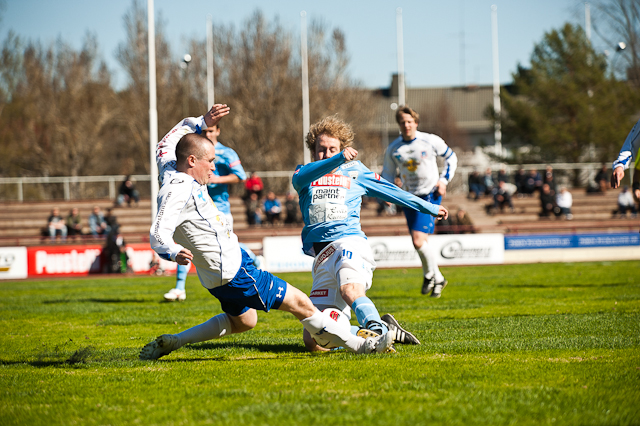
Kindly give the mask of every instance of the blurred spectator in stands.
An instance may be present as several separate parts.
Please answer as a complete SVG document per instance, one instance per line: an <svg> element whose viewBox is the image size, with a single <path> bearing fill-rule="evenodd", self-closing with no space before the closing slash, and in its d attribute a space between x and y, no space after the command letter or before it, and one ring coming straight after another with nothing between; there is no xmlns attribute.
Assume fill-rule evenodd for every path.
<svg viewBox="0 0 640 426"><path fill-rule="evenodd" d="M117 217L113 215L112 210L113 209L109 208L108 207L106 215L104 217L105 223L106 221L107 227L106 232L109 233L118 233L120 225L117 220Z"/></svg>
<svg viewBox="0 0 640 426"><path fill-rule="evenodd" d="M247 219L249 225L260 225L262 222L262 215L261 206L258 197L258 193L251 193L249 197L245 202Z"/></svg>
<svg viewBox="0 0 640 426"><path fill-rule="evenodd" d="M485 174L483 178L484 191L486 195L492 194L495 186L495 182L493 178L491 169L487 167Z"/></svg>
<svg viewBox="0 0 640 426"><path fill-rule="evenodd" d="M435 221L435 233L440 235L451 234L455 234L455 229L453 221L453 217L450 215L445 219L443 218Z"/></svg>
<svg viewBox="0 0 640 426"><path fill-rule="evenodd" d="M523 168L521 166L516 173L514 177L514 182L516 186L518 195L520 195L524 194L524 190L526 183L527 177Z"/></svg>
<svg viewBox="0 0 640 426"><path fill-rule="evenodd" d="M66 219L66 224L68 236L73 237L75 241L77 235L82 235L82 228L81 219L78 208L72 208L69 214Z"/></svg>
<svg viewBox="0 0 640 426"><path fill-rule="evenodd" d="M632 192L629 190L628 186L624 186L618 197L617 204L618 202L618 213L620 218L626 218L627 212L628 210L631 214L632 218L636 217L637 213L636 205L633 196Z"/></svg>
<svg viewBox="0 0 640 426"><path fill-rule="evenodd" d="M523 194L532 195L535 191L540 189L542 185L542 179L540 175L537 171L532 169L527 177L525 181Z"/></svg>
<svg viewBox="0 0 640 426"><path fill-rule="evenodd" d="M562 187L556 198L556 204L560 210L560 214L565 216L566 220L572 220L573 216L571 211L572 203L572 194L568 191L566 187Z"/></svg>
<svg viewBox="0 0 640 426"><path fill-rule="evenodd" d="M301 222L301 218L299 214L299 206L298 202L294 193L290 192L286 194L285 208L286 214L284 222L286 224L297 224Z"/></svg>
<svg viewBox="0 0 640 426"><path fill-rule="evenodd" d="M67 228L65 224L64 220L60 215L58 207L54 207L48 219L48 230L50 238L52 242L56 240L56 236L60 235L62 241L66 241L67 232Z"/></svg>
<svg viewBox="0 0 640 426"><path fill-rule="evenodd" d="M544 177L543 178L543 184L548 184L550 188L551 193L555 196L557 192L557 184L553 173L553 169L549 164L546 168Z"/></svg>
<svg viewBox="0 0 640 426"><path fill-rule="evenodd" d="M551 190L548 184L543 184L541 192L540 193L541 209L540 217L549 217L550 214L553 214L559 217L560 211L556 203L555 195L551 193Z"/></svg>
<svg viewBox="0 0 640 426"><path fill-rule="evenodd" d="M610 181L610 175L607 169L607 165L603 163L600 169L596 175L594 180L598 191L602 193L606 192L609 187Z"/></svg>
<svg viewBox="0 0 640 426"><path fill-rule="evenodd" d="M483 183L483 180L478 171L474 170L468 177L468 183L469 191L468 198L476 200L485 192L485 187Z"/></svg>
<svg viewBox="0 0 640 426"><path fill-rule="evenodd" d="M251 194L257 194L257 200L261 199L264 187L264 185L261 179L255 171L251 172L250 176L245 182L245 186L246 190L245 199L247 200L251 198Z"/></svg>
<svg viewBox="0 0 640 426"><path fill-rule="evenodd" d="M469 233L475 233L475 229L472 221L467 212L461 206L458 210L452 220L452 224L456 227L456 233L462 234Z"/></svg>
<svg viewBox="0 0 640 426"><path fill-rule="evenodd" d="M135 187L135 182L132 180L130 175L127 175L125 179L121 184L119 189L119 193L116 200L116 206L122 206L126 202L129 207L131 207L131 203L134 202L134 207L138 205L139 201L139 193Z"/></svg>
<svg viewBox="0 0 640 426"><path fill-rule="evenodd" d="M266 199L263 206L267 221L269 223L272 225L280 221L280 215L282 208L280 201L276 197L275 193L273 191L269 191Z"/></svg>
<svg viewBox="0 0 640 426"><path fill-rule="evenodd" d="M126 250L126 243L122 235L118 232L110 232L108 235L103 253L106 259L105 265L107 273L123 273L132 272L132 269L129 263L129 259Z"/></svg>
<svg viewBox="0 0 640 426"><path fill-rule="evenodd" d="M498 173L497 179L499 184L499 182L508 182L509 175L508 174L505 169L506 168L501 168Z"/></svg>
<svg viewBox="0 0 640 426"><path fill-rule="evenodd" d="M94 206L92 213L89 218L89 225L91 233L94 237L106 234L108 231L108 225L101 211L99 206Z"/></svg>
<svg viewBox="0 0 640 426"><path fill-rule="evenodd" d="M513 206L510 192L507 190L505 181L501 181L498 183L498 187L494 188L493 193L493 198L494 202L493 206L494 210L498 210L503 214L505 206L508 206L512 214L514 210Z"/></svg>

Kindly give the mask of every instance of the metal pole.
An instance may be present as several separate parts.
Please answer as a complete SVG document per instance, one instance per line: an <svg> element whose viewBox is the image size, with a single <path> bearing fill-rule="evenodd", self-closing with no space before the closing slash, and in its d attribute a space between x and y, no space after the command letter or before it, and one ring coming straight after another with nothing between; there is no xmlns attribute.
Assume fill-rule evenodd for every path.
<svg viewBox="0 0 640 426"><path fill-rule="evenodd" d="M115 181L114 178L110 178L109 181L109 198L113 200L116 199Z"/></svg>
<svg viewBox="0 0 640 426"><path fill-rule="evenodd" d="M499 69L498 42L498 38L497 5L491 5L492 15L492 34L493 56L493 104L496 117L494 128L495 148L495 155L502 156L502 145L501 141L502 137L501 130L501 109L500 92Z"/></svg>
<svg viewBox="0 0 640 426"><path fill-rule="evenodd" d="M207 109L212 107L214 104L214 71L213 48L213 34L212 21L212 17L209 13L207 16L207 100L208 102Z"/></svg>
<svg viewBox="0 0 640 426"><path fill-rule="evenodd" d="M156 83L155 41L154 0L148 0L148 41L149 85L149 138L150 162L151 216L153 220L157 211L157 197L159 189L158 182L158 172L155 155L155 151L158 140L158 127L157 106Z"/></svg>
<svg viewBox="0 0 640 426"><path fill-rule="evenodd" d="M23 197L23 183L22 179L19 179L17 183L18 195L18 200L19 202L23 202L24 198Z"/></svg>
<svg viewBox="0 0 640 426"><path fill-rule="evenodd" d="M588 40L591 41L591 23L590 8L590 4L587 2L585 2L585 33Z"/></svg>
<svg viewBox="0 0 640 426"><path fill-rule="evenodd" d="M67 180L65 180L63 184L64 194L64 198L66 201L70 200L70 192L69 181Z"/></svg>
<svg viewBox="0 0 640 426"><path fill-rule="evenodd" d="M309 89L308 72L307 34L306 12L302 11L300 14L301 18L301 52L302 82L303 132L303 163L308 164L311 160L311 154L305 142L305 139L309 131L310 125Z"/></svg>
<svg viewBox="0 0 640 426"><path fill-rule="evenodd" d="M397 45L398 79L398 103L401 107L406 104L405 95L404 62L403 55L403 38L402 15L402 8L396 8L397 39Z"/></svg>

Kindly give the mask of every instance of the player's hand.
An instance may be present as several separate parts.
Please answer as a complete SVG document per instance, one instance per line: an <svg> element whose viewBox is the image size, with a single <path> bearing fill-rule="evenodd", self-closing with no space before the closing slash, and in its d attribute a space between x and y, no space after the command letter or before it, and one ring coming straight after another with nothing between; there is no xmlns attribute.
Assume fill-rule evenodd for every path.
<svg viewBox="0 0 640 426"><path fill-rule="evenodd" d="M622 166L617 166L613 171L611 177L611 185L613 189L618 188L619 185L621 181L624 176L624 170Z"/></svg>
<svg viewBox="0 0 640 426"><path fill-rule="evenodd" d="M442 206L439 206L439 210L437 218L438 220L443 219L447 219L448 217L448 212L446 208Z"/></svg>
<svg viewBox="0 0 640 426"><path fill-rule="evenodd" d="M356 159L358 154L358 151L351 147L348 147L344 149L343 153L345 158L347 162L352 161Z"/></svg>
<svg viewBox="0 0 640 426"><path fill-rule="evenodd" d="M446 194L446 190L447 186L444 182L439 180L436 184L436 190L443 198Z"/></svg>
<svg viewBox="0 0 640 426"><path fill-rule="evenodd" d="M188 265L190 261L194 260L193 259L193 256L189 249L183 248L176 256L176 262L181 265Z"/></svg>
<svg viewBox="0 0 640 426"><path fill-rule="evenodd" d="M636 200L640 200L640 189L636 189L635 191L634 189L634 194L636 198Z"/></svg>
<svg viewBox="0 0 640 426"><path fill-rule="evenodd" d="M205 123L207 124L207 128L218 124L222 117L227 116L230 112L230 108L225 104L214 104L211 108L204 116Z"/></svg>

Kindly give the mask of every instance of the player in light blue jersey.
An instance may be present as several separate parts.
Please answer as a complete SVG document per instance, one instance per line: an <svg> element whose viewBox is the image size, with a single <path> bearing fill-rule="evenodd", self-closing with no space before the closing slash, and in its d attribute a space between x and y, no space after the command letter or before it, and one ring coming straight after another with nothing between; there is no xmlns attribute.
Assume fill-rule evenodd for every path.
<svg viewBox="0 0 640 426"><path fill-rule="evenodd" d="M231 228L233 228L233 219L231 215L229 199L228 185L243 182L246 178L246 174L241 164L239 157L235 151L219 142L220 127L217 125L200 129L200 133L214 143L216 157L215 164L216 168L207 186L208 193L218 209L220 211L226 215ZM176 275L176 286L164 295L165 300L170 301L182 301L186 299L186 279L191 265L182 265L178 264ZM255 255L249 251L249 255L253 255L252 259L255 259Z"/></svg>
<svg viewBox="0 0 640 426"><path fill-rule="evenodd" d="M371 287L373 274L376 265L369 245L361 228L360 219L362 196L370 196L438 217L447 217L447 210L443 207L431 204L402 190L370 170L356 159L358 152L352 147L354 135L350 126L336 117L328 117L312 126L306 139L307 146L314 155L315 162L297 168L293 176L292 183L299 195L299 201L305 225L302 232L303 249L306 254L315 257L312 271L313 283L310 299L321 310L332 307L342 310L349 319L353 308L359 324L363 327L359 335L383 334L392 328L396 334L396 342L418 344L417 338L400 327L391 315L380 316L374 304L366 295L366 291ZM322 350L306 331L304 335L305 346L310 350Z"/></svg>
<svg viewBox="0 0 640 426"><path fill-rule="evenodd" d="M633 191L636 198L640 200L640 119L634 126L628 135L620 151L618 158L613 163L613 171L611 179L611 184L613 188L617 188L624 176L624 170L628 168L633 164L635 169L633 177Z"/></svg>

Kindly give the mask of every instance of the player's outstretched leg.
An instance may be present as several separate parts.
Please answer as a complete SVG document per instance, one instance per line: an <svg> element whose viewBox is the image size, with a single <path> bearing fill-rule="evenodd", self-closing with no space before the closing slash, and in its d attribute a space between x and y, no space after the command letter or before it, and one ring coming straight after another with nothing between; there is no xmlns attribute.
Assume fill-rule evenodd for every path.
<svg viewBox="0 0 640 426"><path fill-rule="evenodd" d="M332 346L337 347L343 347L352 352L362 354L375 352L380 353L396 351L392 349L394 334L386 333L380 336L364 338L351 334L350 330L342 328L334 321L329 320L315 307L307 296L299 290L291 285L287 284L286 294L282 303L278 309L286 311L291 313L299 319L305 329L310 333L311 337L322 335L323 339L330 341Z"/></svg>
<svg viewBox="0 0 640 426"><path fill-rule="evenodd" d="M404 329L394 317L390 314L386 314L382 316L382 320L386 323L389 329L395 331L395 342L398 343L404 344L419 345L420 343L416 336Z"/></svg>

